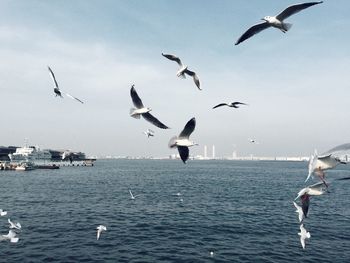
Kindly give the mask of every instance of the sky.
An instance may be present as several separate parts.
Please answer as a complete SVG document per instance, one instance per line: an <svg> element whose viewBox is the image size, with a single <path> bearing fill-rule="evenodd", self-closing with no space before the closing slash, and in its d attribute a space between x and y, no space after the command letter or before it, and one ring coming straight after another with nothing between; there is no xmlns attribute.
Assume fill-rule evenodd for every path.
<svg viewBox="0 0 350 263"><path fill-rule="evenodd" d="M191 154L203 154L204 145L208 145L208 154L211 155L211 147L215 144L217 156L231 156L234 150L241 156L308 156L316 149L323 152L339 144L350 142L349 134L350 126L348 111L350 94L349 79L350 49L350 20L348 14L350 2L345 0L328 1L305 10L286 19L294 26L285 34L271 27L237 46L233 45L243 32L266 15L276 15L286 7L297 2L286 0L222 0L218 1L126 0L122 1L64 0L37 1L0 0L0 106L1 114L0 145L23 145L26 137L30 144L53 149L68 149L98 156L167 156L177 152L167 146L170 138L179 134L188 120L196 116L197 126L190 138L200 145L191 148ZM133 83L145 106L152 108L152 114L172 129L162 130L153 126L144 119L137 120L128 116L131 107L130 88ZM162 52L178 55L187 66L198 73L203 90L199 92L191 78L181 79L176 76L178 65L161 56ZM46 66L52 67L61 90L81 99L86 103L81 104L66 97L62 99L54 96L54 86ZM211 109L217 103L239 101L249 104L238 109L228 108ZM149 128L155 130L155 137L148 139L142 132ZM260 143L250 144L251 137Z"/></svg>

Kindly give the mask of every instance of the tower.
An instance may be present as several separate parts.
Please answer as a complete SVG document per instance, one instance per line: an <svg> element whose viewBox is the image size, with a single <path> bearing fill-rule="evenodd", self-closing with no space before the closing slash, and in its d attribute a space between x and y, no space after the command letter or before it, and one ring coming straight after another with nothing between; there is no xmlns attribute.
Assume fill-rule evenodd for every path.
<svg viewBox="0 0 350 263"><path fill-rule="evenodd" d="M204 145L204 158L207 159L207 145Z"/></svg>
<svg viewBox="0 0 350 263"><path fill-rule="evenodd" d="M212 148L212 158L215 159L215 145L213 145Z"/></svg>

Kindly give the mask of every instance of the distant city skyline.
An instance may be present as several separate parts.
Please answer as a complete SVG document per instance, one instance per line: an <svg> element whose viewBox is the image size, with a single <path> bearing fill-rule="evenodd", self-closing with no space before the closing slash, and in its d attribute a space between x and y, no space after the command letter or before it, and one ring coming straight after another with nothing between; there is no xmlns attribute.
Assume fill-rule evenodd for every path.
<svg viewBox="0 0 350 263"><path fill-rule="evenodd" d="M167 147L170 137L179 134L188 120L196 116L197 126L190 138L200 145L191 147L191 155L203 154L203 146L207 145L209 151L214 144L217 156L233 156L234 150L240 156L308 156L316 149L321 153L337 145L349 142L350 123L346 121L350 94L348 75L349 62L350 24L348 13L350 2L343 0L325 2L288 18L293 27L286 34L268 29L237 46L233 44L245 30L266 15L274 15L296 1L223 0L218 3L210 1L175 1L165 0L143 1L132 0L126 1L67 1L12 0L2 1L0 11L0 52L1 120L0 145L22 146L26 137L29 144L52 149L68 149L98 156L168 156L177 152ZM132 104L129 92L133 83L147 108L172 129L162 130L154 127L143 119L133 119L128 115ZM176 76L177 65L161 56L162 52L179 55L187 65L198 73L203 90L199 91L190 78L183 80ZM54 97L53 84L46 66L51 67L62 90L80 98L85 104L66 98ZM243 101L249 105L236 109L226 107L211 109L217 103ZM142 133L149 128L155 131L155 137L148 138ZM249 138L255 138L260 144L251 144Z"/></svg>

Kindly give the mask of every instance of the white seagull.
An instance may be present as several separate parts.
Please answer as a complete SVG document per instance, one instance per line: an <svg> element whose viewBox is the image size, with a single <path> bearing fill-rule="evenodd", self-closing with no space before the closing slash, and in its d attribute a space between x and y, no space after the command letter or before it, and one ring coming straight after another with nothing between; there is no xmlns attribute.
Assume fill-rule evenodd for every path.
<svg viewBox="0 0 350 263"><path fill-rule="evenodd" d="M288 23L285 23L284 20L292 15L297 13L311 6L323 3L323 1L314 1L316 2L311 2L303 3L292 5L283 10L282 12L275 16L265 16L265 17L261 19L265 21L264 22L254 25L247 30L237 41L234 45L237 45L256 34L270 27L274 27L281 30L284 34L285 33L291 28L292 24Z"/></svg>
<svg viewBox="0 0 350 263"><path fill-rule="evenodd" d="M311 236L309 232L305 231L307 230L305 229L303 224L301 224L300 227L300 233L297 234L300 236L300 241L303 249L305 249L305 239L310 239Z"/></svg>
<svg viewBox="0 0 350 263"><path fill-rule="evenodd" d="M137 119L140 119L141 114L142 115L144 119L145 119L154 125L162 129L167 129L169 128L152 115L150 114L151 108L145 108L143 104L134 87L134 85L132 85L130 92L130 93L133 103L136 108L131 108L130 111L130 116Z"/></svg>
<svg viewBox="0 0 350 263"><path fill-rule="evenodd" d="M10 240L11 243L16 243L20 240L19 239L17 236L16 232L12 230L9 230L9 233L7 235L3 235L1 236L1 240L6 240L6 239Z"/></svg>
<svg viewBox="0 0 350 263"><path fill-rule="evenodd" d="M304 213L302 207L301 207L294 202L293 201L294 207L295 205L296 211L294 212L298 213L299 222L301 223L304 219L305 217L304 218Z"/></svg>
<svg viewBox="0 0 350 263"><path fill-rule="evenodd" d="M154 131L149 129L147 129L147 130L143 132L148 138L151 137L155 136L154 135Z"/></svg>
<svg viewBox="0 0 350 263"><path fill-rule="evenodd" d="M196 125L196 121L194 117L192 119L188 121L184 128L178 137L176 136L170 139L168 146L171 148L173 148L177 147L178 151L183 162L184 162L185 164L189 157L189 149L188 147L196 145L199 145L189 140L189 136L191 135L194 130Z"/></svg>
<svg viewBox="0 0 350 263"><path fill-rule="evenodd" d="M107 230L106 226L102 225L99 225L97 228L97 239L98 241L102 232L103 231L107 231Z"/></svg>
<svg viewBox="0 0 350 263"><path fill-rule="evenodd" d="M315 150L314 154L310 156L308 167L308 175L305 181L306 183L313 173L317 174L321 179L324 183L324 177L325 175L323 171L326 170L331 169L335 167L339 164L345 164L347 163L341 161L338 157L334 156L333 153L327 154L323 154L319 157L316 150Z"/></svg>
<svg viewBox="0 0 350 263"><path fill-rule="evenodd" d="M18 222L13 222L9 219L11 218L8 218L8 223L10 224L9 228L13 229L14 228L20 230L21 228L21 224Z"/></svg>
<svg viewBox="0 0 350 263"><path fill-rule="evenodd" d="M176 74L177 76L182 78L186 78L185 74L186 74L192 77L198 89L201 90L200 85L199 77L198 76L194 71L190 71L188 68L188 66L183 65L179 57L175 56L176 55L166 54L162 53L162 55L170 60L177 62L180 67Z"/></svg>
<svg viewBox="0 0 350 263"><path fill-rule="evenodd" d="M7 211L5 211L2 209L0 209L0 216L4 216L7 215Z"/></svg>
<svg viewBox="0 0 350 263"><path fill-rule="evenodd" d="M51 68L48 65L48 69L51 77L55 85L54 92L56 94L56 98L58 96L62 98L63 98L62 93L62 91L60 90L54 74ZM77 98L67 93L65 93L67 96L78 101L83 104L84 102Z"/></svg>
<svg viewBox="0 0 350 263"><path fill-rule="evenodd" d="M315 184L304 188L299 191L298 195L295 199L296 201L299 197L301 199L302 205L302 210L305 218L307 217L309 209L310 200L310 196L316 196L321 195L326 192L327 186L322 182L320 182Z"/></svg>

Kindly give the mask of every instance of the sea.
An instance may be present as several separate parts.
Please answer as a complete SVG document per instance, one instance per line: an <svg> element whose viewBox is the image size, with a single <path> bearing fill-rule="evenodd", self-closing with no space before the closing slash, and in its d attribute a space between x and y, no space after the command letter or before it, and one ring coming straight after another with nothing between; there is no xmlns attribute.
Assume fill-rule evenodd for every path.
<svg viewBox="0 0 350 263"><path fill-rule="evenodd" d="M304 182L307 175L307 162L259 161L191 160L185 165L179 160L97 160L94 167L62 167L57 170L36 170L24 172L0 171L0 207L8 212L7 216L0 217L0 234L8 234L7 218L21 223L22 229L18 233L19 243L0 241L0 262L318 262L350 262L350 180L338 180L350 176L350 165L340 165L328 173L329 193L311 198L309 214L303 224L311 236L304 251L300 245L298 216L292 203L300 189L317 181ZM95 228L99 225L105 225L107 229L97 241ZM133 201L130 197L129 189L136 197Z"/></svg>

